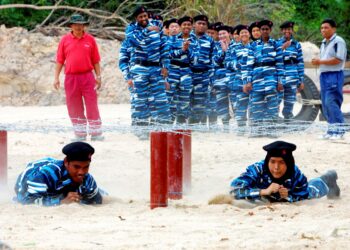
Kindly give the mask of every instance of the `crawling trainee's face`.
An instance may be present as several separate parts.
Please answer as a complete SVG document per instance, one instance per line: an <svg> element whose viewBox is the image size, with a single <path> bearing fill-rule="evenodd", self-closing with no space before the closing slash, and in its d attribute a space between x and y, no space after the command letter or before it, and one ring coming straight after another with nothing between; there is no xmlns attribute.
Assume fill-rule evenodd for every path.
<svg viewBox="0 0 350 250"><path fill-rule="evenodd" d="M287 171L287 166L285 162L282 157L271 157L268 163L268 167L271 174L275 179L278 179L284 176Z"/></svg>
<svg viewBox="0 0 350 250"><path fill-rule="evenodd" d="M79 184L83 183L84 178L87 173L88 173L90 164L90 161L72 161L68 162L66 158L64 161L64 163L66 168L70 176L73 181L74 182Z"/></svg>

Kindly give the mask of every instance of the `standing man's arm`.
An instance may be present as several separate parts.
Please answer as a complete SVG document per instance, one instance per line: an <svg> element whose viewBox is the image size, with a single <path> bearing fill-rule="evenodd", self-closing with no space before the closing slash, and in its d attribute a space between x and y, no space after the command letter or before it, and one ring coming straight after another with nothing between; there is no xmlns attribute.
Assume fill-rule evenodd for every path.
<svg viewBox="0 0 350 250"><path fill-rule="evenodd" d="M57 90L61 87L60 86L59 76L63 67L63 64L57 62L56 64L55 73L55 78L54 83L53 85L56 90Z"/></svg>
<svg viewBox="0 0 350 250"><path fill-rule="evenodd" d="M101 87L101 73L100 60L101 60L97 44L94 38L93 41L93 45L91 57L91 61L92 61L95 73L96 81L96 83L95 90L99 90Z"/></svg>
<svg viewBox="0 0 350 250"><path fill-rule="evenodd" d="M318 58L312 59L311 63L314 65L322 65L320 64L327 65L336 65L342 62L343 61L337 58L334 57L329 59L324 59L322 60Z"/></svg>
<svg viewBox="0 0 350 250"><path fill-rule="evenodd" d="M96 63L95 65L94 63L94 69L96 77L96 85L95 89L98 90L101 88L101 70L100 63Z"/></svg>

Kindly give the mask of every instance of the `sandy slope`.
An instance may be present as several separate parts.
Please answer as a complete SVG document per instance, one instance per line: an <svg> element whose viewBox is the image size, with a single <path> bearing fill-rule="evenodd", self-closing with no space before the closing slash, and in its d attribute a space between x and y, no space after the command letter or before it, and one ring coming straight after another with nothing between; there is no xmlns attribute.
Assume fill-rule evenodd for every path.
<svg viewBox="0 0 350 250"><path fill-rule="evenodd" d="M350 135L346 136L345 140L339 143L316 140L321 131L310 134L303 133L292 135L287 135L280 138L297 144L298 148L295 154L296 162L310 179L331 168L337 169L343 198L336 201L322 199L293 204L277 204L246 209L228 205L208 206L207 202L213 195L226 192L232 178L240 174L247 165L263 158L265 154L261 147L273 140L265 138L253 139L237 137L232 134L193 133L192 192L179 201L170 201L168 208L149 210L149 141L140 141L130 133L106 132L106 141L92 143L96 149L91 170L99 185L111 193L104 205L95 207L74 204L50 208L14 204L9 199L13 194L13 187L16 177L24 168L27 162L46 156L63 157L60 151L64 144L70 141L71 133L27 133L9 132L9 194L2 193L0 205L0 240L7 243L15 249L235 249L239 248L260 249L294 249L307 248L334 249L347 249L350 242L350 197L349 193L350 163ZM0 107L1 122L35 119L67 119L64 105L55 107ZM128 105L101 105L102 118L106 121L118 120L125 124L129 122Z"/></svg>

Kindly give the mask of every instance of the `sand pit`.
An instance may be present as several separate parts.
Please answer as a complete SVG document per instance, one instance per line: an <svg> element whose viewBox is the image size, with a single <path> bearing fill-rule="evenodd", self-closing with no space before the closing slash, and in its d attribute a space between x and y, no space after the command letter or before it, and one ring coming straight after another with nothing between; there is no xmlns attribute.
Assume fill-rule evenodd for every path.
<svg viewBox="0 0 350 250"><path fill-rule="evenodd" d="M90 171L97 181L98 185L110 193L102 206L63 205L56 207L23 206L12 202L13 188L16 178L28 162L47 156L62 158L61 149L72 137L71 133L52 133L8 132L8 151L9 157L8 182L8 192L0 195L0 242L6 243L14 249L235 249L239 248L258 249L299 249L303 248L336 249L347 249L350 242L350 196L348 192L350 175L350 134L346 135L344 140L340 142L319 141L317 137L322 131L307 133L289 134L278 138L297 144L298 148L294 155L297 163L308 178L313 178L331 168L337 170L342 194L341 199L333 201L325 198L290 204L276 204L259 206L254 208L241 208L229 205L207 205L208 200L215 195L228 191L231 180L242 172L246 166L263 158L265 154L261 147L274 140L266 138L251 139L223 133L193 133L192 142L192 192L179 201L169 201L169 207L149 210L149 141L140 141L130 133L107 132L105 142L91 142L96 150ZM65 106L50 107L0 107L1 122L14 122L22 120L63 119L65 124L69 124ZM128 105L101 105L101 118L107 122L113 120L125 125L130 122Z"/></svg>

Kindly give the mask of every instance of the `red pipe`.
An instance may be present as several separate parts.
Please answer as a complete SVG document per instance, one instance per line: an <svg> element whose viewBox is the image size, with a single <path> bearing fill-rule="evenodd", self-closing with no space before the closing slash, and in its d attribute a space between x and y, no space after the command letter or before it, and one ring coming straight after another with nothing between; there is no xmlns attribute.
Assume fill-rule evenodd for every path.
<svg viewBox="0 0 350 250"><path fill-rule="evenodd" d="M151 154L151 158L150 162L151 166L150 187L150 208L153 209L159 207L168 207L168 182L167 159L167 132L151 132L150 138Z"/></svg>
<svg viewBox="0 0 350 250"><path fill-rule="evenodd" d="M7 167L8 161L7 163L8 158L7 153L7 131L0 131L0 187L2 186L6 187L7 185Z"/></svg>
<svg viewBox="0 0 350 250"><path fill-rule="evenodd" d="M183 133L175 131L173 132L168 132L167 139L167 147L168 169L168 193L170 199L182 199L183 169Z"/></svg>
<svg viewBox="0 0 350 250"><path fill-rule="evenodd" d="M185 194L188 194L191 190L191 130L184 130L182 131L183 133L183 190Z"/></svg>

